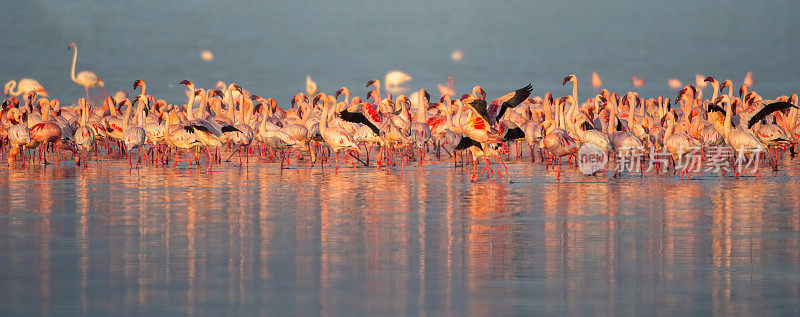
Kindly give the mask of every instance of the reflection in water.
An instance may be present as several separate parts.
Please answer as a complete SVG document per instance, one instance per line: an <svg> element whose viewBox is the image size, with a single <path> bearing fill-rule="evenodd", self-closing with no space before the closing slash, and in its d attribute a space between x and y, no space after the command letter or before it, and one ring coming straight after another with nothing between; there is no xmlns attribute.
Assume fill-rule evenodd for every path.
<svg viewBox="0 0 800 317"><path fill-rule="evenodd" d="M148 167L130 173L122 163L111 162L102 168L78 169L53 166L0 171L0 186L6 200L0 207L0 277L4 282L0 312L35 314L164 314L213 315L255 313L350 315L363 314L499 315L540 312L555 314L649 314L656 311L674 315L698 312L721 314L796 313L800 307L800 214L800 186L792 164L778 175L732 182L711 177L684 182L668 176L631 177L619 180L585 179L569 173L557 184L537 165L510 164L514 182L470 184L464 171L447 167L412 168L402 175L364 169L356 173L314 169L280 170L271 166L221 169L213 173Z"/></svg>

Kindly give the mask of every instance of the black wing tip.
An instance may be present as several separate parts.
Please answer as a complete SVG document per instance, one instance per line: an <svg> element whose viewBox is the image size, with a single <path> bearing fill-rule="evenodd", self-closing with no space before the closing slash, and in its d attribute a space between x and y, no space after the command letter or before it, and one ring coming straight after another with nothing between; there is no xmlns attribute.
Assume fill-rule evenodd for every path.
<svg viewBox="0 0 800 317"><path fill-rule="evenodd" d="M516 128L510 129L508 130L503 138L504 141L509 141L521 139L525 137L525 133L524 132L521 128L517 127Z"/></svg>
<svg viewBox="0 0 800 317"><path fill-rule="evenodd" d="M241 132L240 130L235 127L228 125L224 126L221 129L223 133L228 132Z"/></svg>
<svg viewBox="0 0 800 317"><path fill-rule="evenodd" d="M463 136L462 138L456 146L455 149L458 150L464 150L469 148L470 147L475 146L481 149L482 151L482 145L478 142L466 136Z"/></svg>
<svg viewBox="0 0 800 317"><path fill-rule="evenodd" d="M210 133L210 131L207 127L200 125L192 125L190 126L196 130L197 130L205 132Z"/></svg>

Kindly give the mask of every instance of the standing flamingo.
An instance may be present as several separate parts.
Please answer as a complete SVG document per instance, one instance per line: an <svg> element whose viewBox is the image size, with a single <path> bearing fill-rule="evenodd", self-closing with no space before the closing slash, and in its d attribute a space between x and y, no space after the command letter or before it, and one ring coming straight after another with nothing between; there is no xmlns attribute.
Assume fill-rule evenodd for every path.
<svg viewBox="0 0 800 317"><path fill-rule="evenodd" d="M16 154L20 152L23 145L28 144L31 140L30 130L23 124L17 124L10 127L7 132L8 135L9 145L11 148L8 158L8 164L10 167L14 165L13 164ZM24 159L23 162L24 165Z"/></svg>
<svg viewBox="0 0 800 317"><path fill-rule="evenodd" d="M139 160L137 160L137 165L141 158L141 148L144 144L146 140L146 131L139 125L144 121L143 114L143 106L148 100L147 98L143 98L140 96L134 97L133 103L138 103L136 114L137 123L128 127L125 131L123 140L125 147L128 152L130 169L132 169L132 149L140 149L138 152Z"/></svg>
<svg viewBox="0 0 800 317"><path fill-rule="evenodd" d="M93 147L95 140L95 135L94 130L88 125L89 113L91 112L83 97L78 100L78 105L80 112L80 126L76 130L74 134L76 144L79 150L84 151L88 151Z"/></svg>
<svg viewBox="0 0 800 317"><path fill-rule="evenodd" d="M107 92L101 87L104 87L104 81L94 73L90 71L81 71L76 77L75 73L75 69L77 58L78 51L76 43L69 43L68 49L74 49L74 53L73 58L71 72L71 80L77 84L83 86L85 89L87 102L89 99L89 95L88 88L95 87L103 91L104 95L107 95Z"/></svg>
<svg viewBox="0 0 800 317"><path fill-rule="evenodd" d="M353 140L352 136L339 127L328 127L328 121L334 108L330 106L331 100L335 101L335 97L331 96L325 96L323 102L323 109L322 116L320 120L320 132L324 140L334 152L336 162L336 166L335 170L338 171L338 152L342 150L354 150L358 151L358 146ZM319 95L315 98L314 102L318 101L321 96ZM355 164L353 161L353 167L355 171Z"/></svg>
<svg viewBox="0 0 800 317"><path fill-rule="evenodd" d="M411 138L412 142L416 145L419 150L420 155L419 160L419 164L422 165L426 154L423 148L431 138L431 130L426 121L425 115L428 104L429 95L425 89L419 89L419 103L417 108L418 110L415 120L410 124Z"/></svg>

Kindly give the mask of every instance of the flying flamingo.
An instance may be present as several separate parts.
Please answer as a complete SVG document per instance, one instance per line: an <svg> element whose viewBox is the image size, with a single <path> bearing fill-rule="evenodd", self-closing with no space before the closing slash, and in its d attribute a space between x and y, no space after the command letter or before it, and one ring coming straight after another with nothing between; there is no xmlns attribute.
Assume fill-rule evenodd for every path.
<svg viewBox="0 0 800 317"><path fill-rule="evenodd" d="M23 78L18 81L11 80L6 83L4 87L4 95L18 96L26 93L30 91L34 91L38 94L44 96L49 97L48 93L39 82L33 79L27 78Z"/></svg>
<svg viewBox="0 0 800 317"><path fill-rule="evenodd" d="M89 99L89 94L88 89L94 87L95 87L103 91L104 95L107 95L107 92L101 87L104 87L104 81L94 73L90 71L81 71L76 77L75 73L75 69L77 58L78 51L77 44L73 42L69 44L68 49L74 49L74 53L73 58L71 72L71 80L77 84L83 86L85 89L87 102Z"/></svg>

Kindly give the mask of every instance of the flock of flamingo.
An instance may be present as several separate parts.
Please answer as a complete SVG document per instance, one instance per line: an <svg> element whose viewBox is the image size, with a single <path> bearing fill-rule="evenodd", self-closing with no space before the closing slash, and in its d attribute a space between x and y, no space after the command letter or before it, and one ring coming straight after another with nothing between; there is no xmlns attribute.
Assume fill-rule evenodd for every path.
<svg viewBox="0 0 800 317"><path fill-rule="evenodd" d="M560 173L562 159L572 162L581 144L591 144L610 155L622 153L640 154L644 160L651 149L668 152L677 161L696 147L728 146L734 155L755 154L769 156L768 164L775 168L782 152L800 142L797 94L766 99L742 83L737 95L732 81L705 77L702 84L710 83L713 90L711 99L703 99L703 90L693 85L683 86L674 102L668 97L645 98L634 92L619 93L602 90L583 100L578 97L577 77L571 74L563 79L562 85L572 84L572 94L558 98L549 92L541 96L530 96L534 88L530 84L489 102L481 86L474 86L470 93L458 96L450 86L439 86L441 97L437 103L424 88L407 95L382 94L380 80L370 80L365 87L374 87L365 97L351 96L347 87L342 87L333 94L319 93L313 81L307 77L307 92L295 94L288 109L280 108L275 99L259 96L235 84L218 83L214 89L197 88L191 81L182 80L187 98L184 103L172 104L148 94L145 81L133 81L134 97L130 100L122 90L112 97L105 93L103 80L91 71L76 72L77 46L71 42L69 47L73 52L71 80L85 88L86 97L64 107L58 99L51 99L43 86L33 79L11 80L5 86L5 98L0 115L0 143L9 165L46 161L48 154L58 156L57 164L67 161L60 152L70 151L78 167L90 159L128 158L130 168L143 164L157 165L187 163L190 168L204 164L209 169L239 153L239 165L257 153L260 162L280 160L281 169L296 164L327 165L331 154L338 172L340 151L348 165L371 165L370 155L377 150L375 165L388 170L402 169L412 161L419 162L452 159L454 164L471 162L473 182L486 172L486 178L509 177L506 164L513 146L518 159L525 156L523 149L526 144L531 163L537 156ZM90 105L89 87L103 90L102 105ZM485 164L480 172L476 169L482 159ZM600 81L595 73L591 82ZM138 157L134 164L133 149Z"/></svg>

